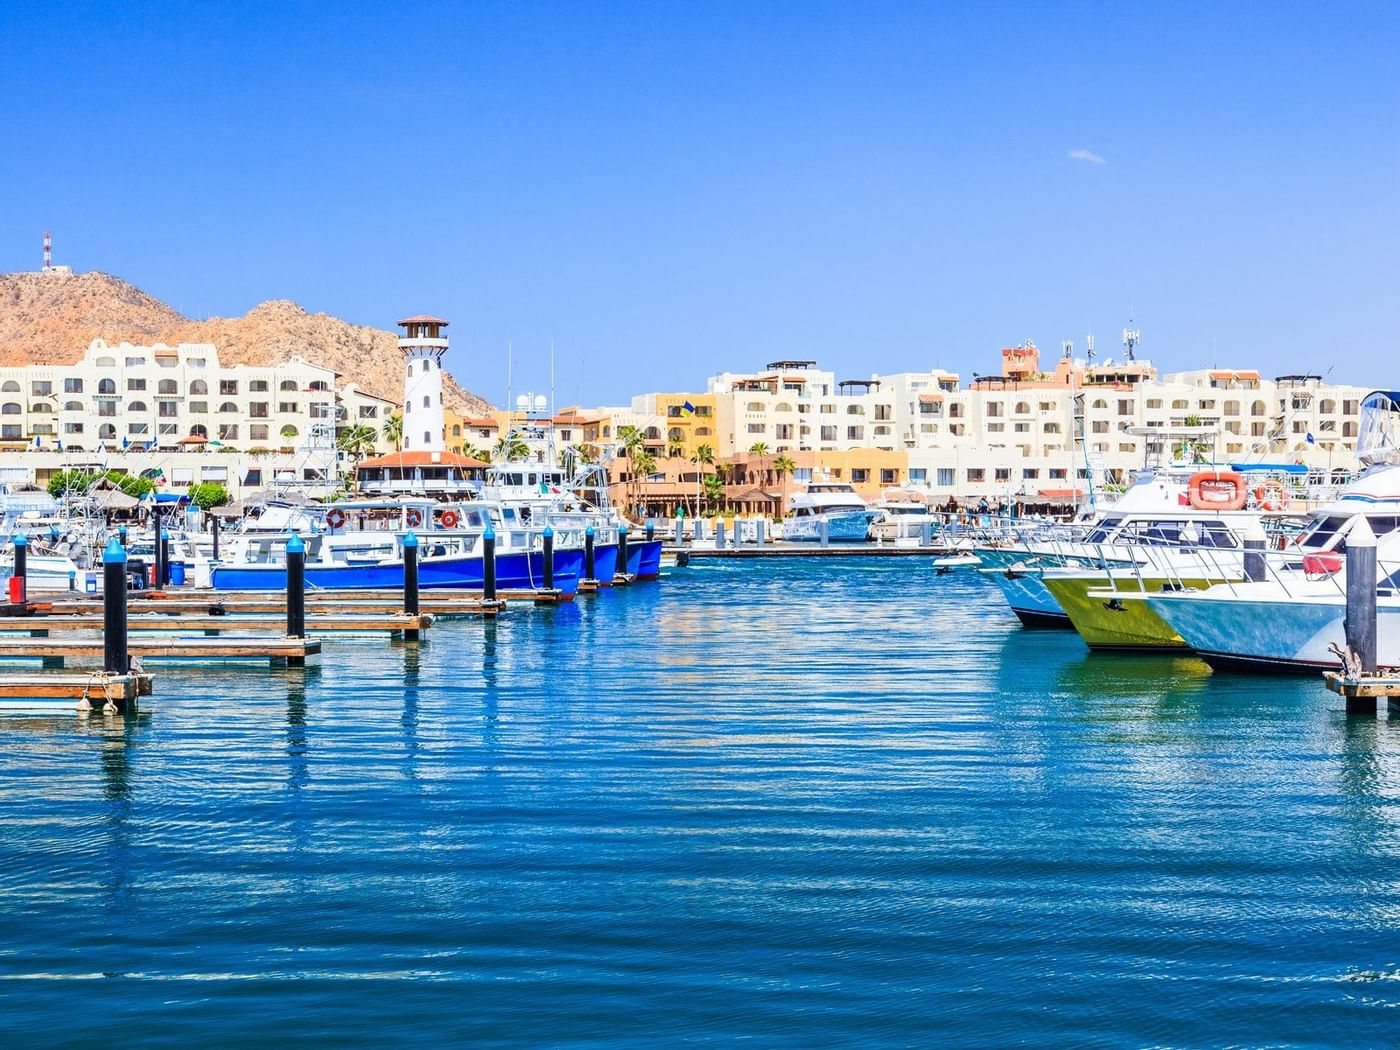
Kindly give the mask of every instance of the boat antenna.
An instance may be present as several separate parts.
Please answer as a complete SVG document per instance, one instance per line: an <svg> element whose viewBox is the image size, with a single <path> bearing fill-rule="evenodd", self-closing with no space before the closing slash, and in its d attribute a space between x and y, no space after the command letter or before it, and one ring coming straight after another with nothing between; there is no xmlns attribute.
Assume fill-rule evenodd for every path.
<svg viewBox="0 0 1400 1050"><path fill-rule="evenodd" d="M555 351L554 340L550 341L550 415L552 421L557 409L556 400L555 377Z"/></svg>

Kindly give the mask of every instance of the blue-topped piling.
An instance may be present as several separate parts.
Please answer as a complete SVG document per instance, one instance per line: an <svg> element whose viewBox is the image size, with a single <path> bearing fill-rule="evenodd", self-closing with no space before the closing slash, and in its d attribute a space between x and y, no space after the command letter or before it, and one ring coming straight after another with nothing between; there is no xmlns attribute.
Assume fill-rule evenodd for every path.
<svg viewBox="0 0 1400 1050"><path fill-rule="evenodd" d="M127 603L127 551L117 538L113 536L103 550L103 598L104 672L124 674L129 673Z"/></svg>
<svg viewBox="0 0 1400 1050"><path fill-rule="evenodd" d="M419 589L419 566L418 562L419 540L414 531L410 530L404 535L402 542L403 552L403 612L416 616L420 612ZM404 631L404 640L418 640L420 633L416 628L409 628Z"/></svg>
<svg viewBox="0 0 1400 1050"><path fill-rule="evenodd" d="M494 602L497 598L495 552L496 535L492 526L488 524L482 536L483 560L483 600Z"/></svg>
<svg viewBox="0 0 1400 1050"><path fill-rule="evenodd" d="M286 632L289 637L305 638L305 545L300 536L294 533L286 543Z"/></svg>

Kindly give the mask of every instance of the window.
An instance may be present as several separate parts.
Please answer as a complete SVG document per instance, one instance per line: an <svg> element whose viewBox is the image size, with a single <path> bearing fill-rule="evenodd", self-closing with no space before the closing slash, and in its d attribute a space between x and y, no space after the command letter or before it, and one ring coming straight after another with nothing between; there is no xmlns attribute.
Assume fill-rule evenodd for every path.
<svg viewBox="0 0 1400 1050"><path fill-rule="evenodd" d="M927 479L927 468L909 468L909 479L911 483L926 483Z"/></svg>
<svg viewBox="0 0 1400 1050"><path fill-rule="evenodd" d="M22 414L23 409L21 404L13 402L8 402L0 406L0 414L7 415L17 415Z"/></svg>
<svg viewBox="0 0 1400 1050"><path fill-rule="evenodd" d="M1091 425L1092 433L1107 433L1109 429L1109 425L1107 421L1101 420L1094 420Z"/></svg>
<svg viewBox="0 0 1400 1050"><path fill-rule="evenodd" d="M792 412L793 408L791 404L786 402L779 402L775 407L775 412Z"/></svg>
<svg viewBox="0 0 1400 1050"><path fill-rule="evenodd" d="M95 359L95 366L100 368L107 367L105 368L115 367L116 362L114 358L109 356L102 356Z"/></svg>
<svg viewBox="0 0 1400 1050"><path fill-rule="evenodd" d="M116 435L116 427L112 424L102 424L99 429L99 439L115 439Z"/></svg>
<svg viewBox="0 0 1400 1050"><path fill-rule="evenodd" d="M1039 470L1036 468L1022 468L1022 480L1036 480L1039 476Z"/></svg>
<svg viewBox="0 0 1400 1050"><path fill-rule="evenodd" d="M819 414L836 414L836 405L827 403L829 404L823 404L819 406Z"/></svg>
<svg viewBox="0 0 1400 1050"><path fill-rule="evenodd" d="M825 425L820 427L820 440L824 442L835 442L837 439L837 427L833 425Z"/></svg>
<svg viewBox="0 0 1400 1050"><path fill-rule="evenodd" d="M269 388L268 380L251 380L248 385L249 392L267 392Z"/></svg>
<svg viewBox="0 0 1400 1050"><path fill-rule="evenodd" d="M128 403L127 408L128 412L141 413L148 411L145 401L136 400Z"/></svg>
<svg viewBox="0 0 1400 1050"><path fill-rule="evenodd" d="M968 468L966 472L966 479L969 484L976 484L985 482L985 468Z"/></svg>
<svg viewBox="0 0 1400 1050"><path fill-rule="evenodd" d="M253 402L249 404L249 415L253 418L268 418L269 414L269 404L265 402Z"/></svg>
<svg viewBox="0 0 1400 1050"><path fill-rule="evenodd" d="M1009 481L1011 477L1011 468L1007 467L997 467L994 471L994 480L999 481Z"/></svg>
<svg viewBox="0 0 1400 1050"><path fill-rule="evenodd" d="M83 424L79 422L72 422L64 424L64 433L71 434L79 434L83 433Z"/></svg>
<svg viewBox="0 0 1400 1050"><path fill-rule="evenodd" d="M97 404L97 415L100 417L111 417L116 415L117 403L114 401L102 401Z"/></svg>
<svg viewBox="0 0 1400 1050"><path fill-rule="evenodd" d="M146 380L143 378L128 378L126 385L127 392L137 392L146 390Z"/></svg>
<svg viewBox="0 0 1400 1050"><path fill-rule="evenodd" d="M293 380L284 380L279 383L279 391L290 391L294 392L298 390L298 384Z"/></svg>
<svg viewBox="0 0 1400 1050"><path fill-rule="evenodd" d="M69 411L78 412L83 411L83 406L81 402L75 401L64 402L63 411Z"/></svg>
<svg viewBox="0 0 1400 1050"><path fill-rule="evenodd" d="M76 378L68 378L64 380L64 393L83 393L83 383L82 379Z"/></svg>
<svg viewBox="0 0 1400 1050"><path fill-rule="evenodd" d="M144 358L139 356L129 356L125 358L125 367L130 368L138 368L142 366L146 363Z"/></svg>
<svg viewBox="0 0 1400 1050"><path fill-rule="evenodd" d="M192 368L203 368L206 364L206 360L203 358L189 358L187 361L187 365Z"/></svg>
<svg viewBox="0 0 1400 1050"><path fill-rule="evenodd" d="M178 414L178 402L167 400L159 400L157 403L157 413L160 418L175 418Z"/></svg>
<svg viewBox="0 0 1400 1050"><path fill-rule="evenodd" d="M1232 400L1227 400L1224 404L1222 413L1226 416L1240 416L1240 402Z"/></svg>
<svg viewBox="0 0 1400 1050"><path fill-rule="evenodd" d="M238 380L220 380L219 387L219 393L225 396L238 394Z"/></svg>
<svg viewBox="0 0 1400 1050"><path fill-rule="evenodd" d="M218 435L220 440L236 440L239 435L239 426L236 424L220 424Z"/></svg>
<svg viewBox="0 0 1400 1050"><path fill-rule="evenodd" d="M223 402L220 406L218 412L225 414L236 414L238 411L237 403L231 402Z"/></svg>
<svg viewBox="0 0 1400 1050"><path fill-rule="evenodd" d="M747 426L747 432L751 434L761 434L766 432L766 424L762 423L749 423Z"/></svg>
<svg viewBox="0 0 1400 1050"><path fill-rule="evenodd" d="M747 403L746 410L750 412L762 412L765 406L763 402L755 401Z"/></svg>
<svg viewBox="0 0 1400 1050"><path fill-rule="evenodd" d="M309 383L308 390L315 392L328 392L330 389L328 382L317 380Z"/></svg>
<svg viewBox="0 0 1400 1050"><path fill-rule="evenodd" d="M1132 415L1134 410L1132 401L1128 399L1119 399L1117 407L1118 415L1123 416Z"/></svg>
<svg viewBox="0 0 1400 1050"><path fill-rule="evenodd" d="M1251 414L1255 416L1261 416L1266 414L1266 404L1261 400L1256 400L1251 407Z"/></svg>
<svg viewBox="0 0 1400 1050"><path fill-rule="evenodd" d="M996 418L1001 416L1003 407L1002 402L990 401L986 403L986 416L990 418Z"/></svg>
<svg viewBox="0 0 1400 1050"><path fill-rule="evenodd" d="M888 405L877 405L875 408L875 419L887 421L893 419L892 410L892 406Z"/></svg>
<svg viewBox="0 0 1400 1050"><path fill-rule="evenodd" d="M865 468L853 468L851 471L851 481L855 484L859 484L868 482L869 474L869 470Z"/></svg>
<svg viewBox="0 0 1400 1050"><path fill-rule="evenodd" d="M955 472L953 468L945 468L941 467L937 468L936 479L936 484L941 487L952 487L955 483Z"/></svg>
<svg viewBox="0 0 1400 1050"><path fill-rule="evenodd" d="M291 401L293 402L278 402L278 413L294 414L299 411L299 402Z"/></svg>
<svg viewBox="0 0 1400 1050"><path fill-rule="evenodd" d="M859 404L852 404L847 406L847 415L865 415L864 406Z"/></svg>
<svg viewBox="0 0 1400 1050"><path fill-rule="evenodd" d="M858 440L863 440L864 436L864 428L861 426L848 426L846 432L847 440L857 441Z"/></svg>
<svg viewBox="0 0 1400 1050"><path fill-rule="evenodd" d="M361 405L358 414L360 419L377 418L377 406L373 405ZM460 433L460 428L454 428L454 432Z"/></svg>
<svg viewBox="0 0 1400 1050"><path fill-rule="evenodd" d="M115 396L117 394L115 381L110 379L99 380L98 395Z"/></svg>
<svg viewBox="0 0 1400 1050"><path fill-rule="evenodd" d="M880 471L880 483L883 485L893 485L898 483L898 470L890 468L882 468Z"/></svg>
<svg viewBox="0 0 1400 1050"><path fill-rule="evenodd" d="M188 392L190 396L206 396L208 393L208 385L205 381L199 380L195 380L190 383Z"/></svg>
<svg viewBox="0 0 1400 1050"><path fill-rule="evenodd" d="M208 401L198 400L200 401L190 401L187 405L187 412L194 414L206 414L208 411Z"/></svg>
<svg viewBox="0 0 1400 1050"><path fill-rule="evenodd" d="M128 424L128 434L144 434L148 433L148 424L145 422L134 422Z"/></svg>
<svg viewBox="0 0 1400 1050"><path fill-rule="evenodd" d="M265 424L253 424L249 426L249 439L255 441L266 441L269 437L269 427Z"/></svg>
<svg viewBox="0 0 1400 1050"><path fill-rule="evenodd" d="M53 392L51 381L31 381L31 396L46 397L51 396Z"/></svg>
<svg viewBox="0 0 1400 1050"><path fill-rule="evenodd" d="M430 395L424 395L423 400L423 407L426 408L430 407L431 403Z"/></svg>
<svg viewBox="0 0 1400 1050"><path fill-rule="evenodd" d="M165 396L176 396L178 393L178 386L176 381L172 379L163 379L158 382L158 394Z"/></svg>

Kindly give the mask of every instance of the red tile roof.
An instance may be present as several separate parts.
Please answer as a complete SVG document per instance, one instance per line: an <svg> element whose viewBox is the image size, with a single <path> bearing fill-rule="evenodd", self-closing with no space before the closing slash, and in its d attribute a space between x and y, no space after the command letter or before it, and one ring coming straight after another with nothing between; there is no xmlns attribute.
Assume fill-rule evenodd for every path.
<svg viewBox="0 0 1400 1050"><path fill-rule="evenodd" d="M365 459L358 464L357 469L391 467L407 467L442 466L464 468L484 468L488 466L486 462L445 451L436 452L427 450L420 451L401 451Z"/></svg>

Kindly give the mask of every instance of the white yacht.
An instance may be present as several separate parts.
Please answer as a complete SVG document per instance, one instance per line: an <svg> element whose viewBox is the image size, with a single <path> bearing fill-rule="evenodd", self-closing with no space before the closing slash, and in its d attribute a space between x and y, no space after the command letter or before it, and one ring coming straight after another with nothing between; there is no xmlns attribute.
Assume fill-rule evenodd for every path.
<svg viewBox="0 0 1400 1050"><path fill-rule="evenodd" d="M822 537L824 522L827 538L832 541L861 542L868 540L872 523L880 513L871 508L850 484L827 481L809 483L806 491L792 496L789 515L783 522L782 538L791 541L819 541Z"/></svg>

